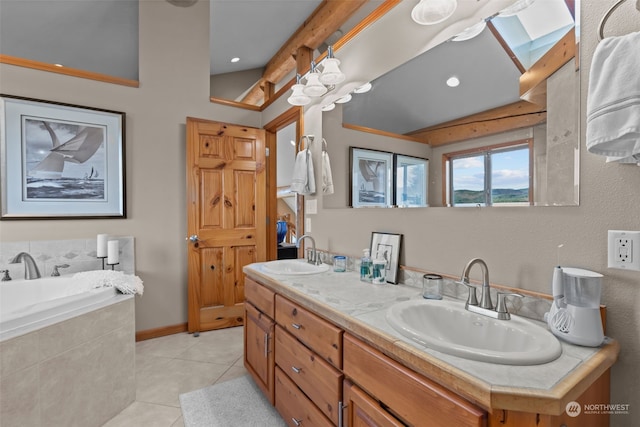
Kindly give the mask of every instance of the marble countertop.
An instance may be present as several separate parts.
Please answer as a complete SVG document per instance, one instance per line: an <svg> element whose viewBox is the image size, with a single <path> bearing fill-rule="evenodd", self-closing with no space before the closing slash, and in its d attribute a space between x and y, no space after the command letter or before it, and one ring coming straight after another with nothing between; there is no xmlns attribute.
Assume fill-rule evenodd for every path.
<svg viewBox="0 0 640 427"><path fill-rule="evenodd" d="M265 272L260 262L243 267L245 274L284 296L317 313L401 363L472 401L488 410L504 409L560 415L565 409L567 403L577 398L594 381L615 362L619 349L617 342L608 338L601 348L592 348L577 346L562 342L562 354L558 359L542 365L518 366L495 364L470 360L432 350L405 337L390 326L385 319L387 309L395 303L421 297L421 289L403 284L393 285L389 284L379 285L361 282L356 272L329 272L312 275L278 275Z"/></svg>

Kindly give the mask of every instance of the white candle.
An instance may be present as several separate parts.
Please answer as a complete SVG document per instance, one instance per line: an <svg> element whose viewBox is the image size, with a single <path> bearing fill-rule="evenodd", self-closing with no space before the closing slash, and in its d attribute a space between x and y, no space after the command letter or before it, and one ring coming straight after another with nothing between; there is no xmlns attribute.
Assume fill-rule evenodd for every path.
<svg viewBox="0 0 640 427"><path fill-rule="evenodd" d="M107 247L108 235L106 234L98 234L97 237L97 255L95 255L99 258L102 258L107 256Z"/></svg>
<svg viewBox="0 0 640 427"><path fill-rule="evenodd" d="M119 263L119 241L117 240L109 240L108 243L108 251L107 264L115 264Z"/></svg>

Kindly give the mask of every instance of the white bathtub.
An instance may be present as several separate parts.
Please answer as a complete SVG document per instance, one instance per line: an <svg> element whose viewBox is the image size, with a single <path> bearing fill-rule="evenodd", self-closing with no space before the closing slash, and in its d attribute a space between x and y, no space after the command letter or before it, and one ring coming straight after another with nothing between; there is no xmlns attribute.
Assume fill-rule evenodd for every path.
<svg viewBox="0 0 640 427"><path fill-rule="evenodd" d="M93 289L88 282L68 276L0 282L0 353L2 357L0 381L4 395L0 402L0 417L3 425L27 425L36 427L63 426L76 426L99 427L120 412L135 400L135 312L133 295L119 294L113 287ZM33 404L14 404L17 402L36 402Z"/></svg>
<svg viewBox="0 0 640 427"><path fill-rule="evenodd" d="M128 296L118 294L115 288L102 288L94 289L88 284L73 278L72 274L56 277L46 277L30 280L19 279L0 283L0 342L5 340L100 308L120 301Z"/></svg>

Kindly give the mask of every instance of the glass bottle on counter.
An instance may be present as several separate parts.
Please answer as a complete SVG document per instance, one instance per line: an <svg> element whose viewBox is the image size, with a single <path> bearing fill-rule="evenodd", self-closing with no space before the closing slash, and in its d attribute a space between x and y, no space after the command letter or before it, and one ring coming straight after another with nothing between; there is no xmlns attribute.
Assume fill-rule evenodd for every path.
<svg viewBox="0 0 640 427"><path fill-rule="evenodd" d="M360 273L360 280L366 282L372 282L372 260L370 257L370 253L369 249L363 249L363 257L361 258Z"/></svg>

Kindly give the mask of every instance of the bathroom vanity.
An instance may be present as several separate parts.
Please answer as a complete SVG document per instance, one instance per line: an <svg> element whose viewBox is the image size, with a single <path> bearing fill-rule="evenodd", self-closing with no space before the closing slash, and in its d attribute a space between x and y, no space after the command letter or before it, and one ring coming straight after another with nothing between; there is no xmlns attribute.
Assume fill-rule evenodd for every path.
<svg viewBox="0 0 640 427"><path fill-rule="evenodd" d="M384 314L392 304L419 296L421 290L403 285L375 285L359 282L357 274L328 272L312 275L276 275L265 272L260 263L245 266L245 366L265 395L290 426L515 426L519 427L560 426L609 426L609 414L580 413L576 417L564 412L571 401L584 405L609 403L609 370L617 358L620 346L613 340L608 340L602 347L594 349L563 344L563 353L558 359L543 365L511 366L472 361L434 351L404 338L387 324Z"/></svg>

